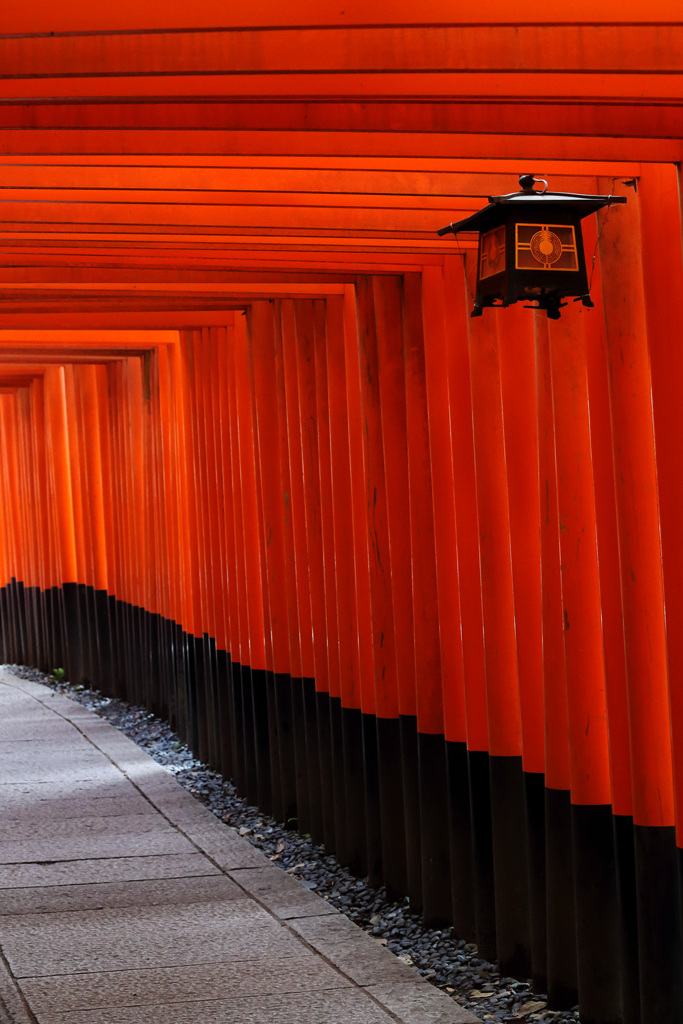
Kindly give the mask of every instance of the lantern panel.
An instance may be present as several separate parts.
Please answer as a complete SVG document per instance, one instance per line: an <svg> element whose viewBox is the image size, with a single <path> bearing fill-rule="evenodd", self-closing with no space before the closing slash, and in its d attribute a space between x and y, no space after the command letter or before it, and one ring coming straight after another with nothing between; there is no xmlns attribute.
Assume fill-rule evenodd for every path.
<svg viewBox="0 0 683 1024"><path fill-rule="evenodd" d="M480 281L504 271L506 267L505 250L505 224L482 234L480 246Z"/></svg>
<svg viewBox="0 0 683 1024"><path fill-rule="evenodd" d="M579 264L575 230L573 225L517 223L515 251L516 261L516 269L527 270L546 270L579 271Z"/></svg>

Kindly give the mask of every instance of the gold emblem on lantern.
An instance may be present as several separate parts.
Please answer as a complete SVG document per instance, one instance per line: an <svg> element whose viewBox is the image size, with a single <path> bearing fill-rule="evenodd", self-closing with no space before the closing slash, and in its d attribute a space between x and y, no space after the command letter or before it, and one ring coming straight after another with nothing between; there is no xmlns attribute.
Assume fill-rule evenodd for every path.
<svg viewBox="0 0 683 1024"><path fill-rule="evenodd" d="M556 234L547 228L543 228L532 236L530 244L530 250L532 255L539 263L552 264L556 262L562 255L562 243Z"/></svg>
<svg viewBox="0 0 683 1024"><path fill-rule="evenodd" d="M516 268L526 270L536 269L574 271L579 270L574 225L523 224L519 222L516 226Z"/></svg>
<svg viewBox="0 0 683 1024"><path fill-rule="evenodd" d="M505 224L485 233L481 236L480 249L480 279L484 279L499 273L505 270Z"/></svg>

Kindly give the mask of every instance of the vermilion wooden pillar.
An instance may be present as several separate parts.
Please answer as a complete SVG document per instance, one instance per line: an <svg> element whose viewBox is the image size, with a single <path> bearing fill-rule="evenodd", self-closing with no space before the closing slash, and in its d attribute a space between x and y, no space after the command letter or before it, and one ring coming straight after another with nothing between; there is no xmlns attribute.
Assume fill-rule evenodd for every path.
<svg viewBox="0 0 683 1024"><path fill-rule="evenodd" d="M577 947L571 821L567 693L565 661L556 453L548 321L544 317L534 316L536 359L536 391L541 563L541 590L543 674L546 851L545 878L547 915L546 922L547 990L549 1007L560 1008L574 1006L578 998L577 977Z"/></svg>
<svg viewBox="0 0 683 1024"><path fill-rule="evenodd" d="M658 251L649 246L650 282L655 290L649 301L651 319L646 315L641 244L641 214L638 199L632 196L621 217L602 218L600 246L610 390L628 702L641 986L641 1016L644 1021L675 1019L683 1000L680 978L681 937L679 915L672 909L671 894L677 892L677 868L674 841L675 822L671 744L661 739L671 734L665 620L650 359L650 328L654 348L663 325L656 311ZM680 212L677 193L669 176L669 187L658 190L660 174L648 185L653 192L650 208L661 201L672 217ZM646 996L652 986L669 991L667 997L654 1004ZM674 267L680 268L680 248L673 251ZM658 351L658 381L662 374L661 355Z"/></svg>
<svg viewBox="0 0 683 1024"><path fill-rule="evenodd" d="M395 620L392 587L392 567L387 506L387 485L383 436L383 417L388 411L382 400L381 336L385 325L378 324L372 278L360 277L356 286L358 338L356 354L349 350L347 357L347 388L358 388L358 403L356 407L354 428L362 436L368 564L371 610L374 673L373 688L361 693L361 716L349 709L344 712L344 740L345 762L353 768L347 776L352 788L347 787L347 797L359 810L346 809L348 821L362 812L364 836L356 835L358 849L363 842L365 859L371 851L374 860L378 854L376 829L371 829L372 846L368 842L368 821L365 814L364 772L363 757L366 750L371 774L369 796L377 820L379 789L377 745L364 731L365 715L374 714L389 721L398 721L398 697ZM372 863L373 874L378 875L378 863ZM371 868L366 859L366 870Z"/></svg>
<svg viewBox="0 0 683 1024"><path fill-rule="evenodd" d="M284 499L279 463L280 457L277 386L276 378L275 329L273 306L268 303L254 303L251 308L249 324L249 347L251 386L253 392L255 449L257 456L257 500L259 515L261 554L261 582L264 598L268 708L271 748L271 772L274 812L282 821L296 820L296 778L291 723L290 650L289 612L287 602L283 503Z"/></svg>
<svg viewBox="0 0 683 1024"><path fill-rule="evenodd" d="M334 799L334 822L327 822L326 831L334 830L335 849L343 864L351 858L350 833L346 826L349 814L364 815L364 810L351 806L347 794L341 716L341 706L360 713L364 694L374 691L374 678L363 455L361 434L355 289L350 285L345 296L328 298L324 350L317 335L316 354L316 412L320 482L320 506L329 689L329 717L320 714L321 738L329 732Z"/></svg>
<svg viewBox="0 0 683 1024"><path fill-rule="evenodd" d="M240 601L240 660L237 666L233 665L233 679L236 758L246 767L245 745L253 734L258 802L267 811L273 809L279 797L272 784L274 762L277 758L277 747L270 749L272 688L269 684L267 642L265 630L267 594L263 591L260 540L260 517L258 504L257 453L246 317L236 317L234 328L233 373L231 392L231 438L233 462L233 494L238 492L241 512L241 530L236 531L235 541L238 570L238 595ZM244 706L249 689L252 695L252 719Z"/></svg>
<svg viewBox="0 0 683 1024"><path fill-rule="evenodd" d="M580 325L566 318L549 326L550 361L554 420L561 569L561 578L567 694L567 710L578 959L578 990L588 1020L620 1020L621 1004L616 870L610 801L611 796L596 524L591 459L585 342Z"/></svg>
<svg viewBox="0 0 683 1024"><path fill-rule="evenodd" d="M677 441L680 430L680 399L683 368L680 347L674 339L672 328L672 312L679 309L683 293L683 263L680 238L671 227L680 211L680 170L666 164L643 168L639 195L641 212L642 266L650 364L663 574L674 784L675 815L679 868L679 901L682 889L683 853L683 707L680 684L683 667L683 644L677 624L680 620L683 591L682 567L683 555L678 526L681 503L681 451Z"/></svg>
<svg viewBox="0 0 683 1024"><path fill-rule="evenodd" d="M178 475L172 424L173 393L170 354L167 346L162 346L158 354L157 364L159 404L158 413L159 478L157 496L159 503L159 536L157 542L158 557L166 563L166 573L159 572L163 593L160 606L164 617L163 627L167 645L165 662L166 670L166 696L169 718L177 731L185 725L185 698L182 671L182 644L176 642L183 618L181 592L182 583L179 518L182 513L177 502L171 496L179 492Z"/></svg>
<svg viewBox="0 0 683 1024"><path fill-rule="evenodd" d="M329 700L326 641L324 589L320 511L319 437L316 408L317 391L316 380L318 359L325 354L325 303L300 300L292 304L293 329L286 334L285 367L288 386L287 401L290 471L293 488L296 483L297 493L291 497L297 508L297 587L301 628L301 720L306 754L309 809L309 830L318 843L325 838L326 803L334 804L329 743L323 743L319 720L324 719L324 734L329 733Z"/></svg>
<svg viewBox="0 0 683 1024"><path fill-rule="evenodd" d="M533 325L526 310L517 305L499 322L499 358L509 505L511 555L522 746L522 764L525 795L532 971L534 985L541 991L547 990L545 861L544 736L539 500L538 495L538 442L535 403L536 380Z"/></svg>
<svg viewBox="0 0 683 1024"><path fill-rule="evenodd" d="M431 292L430 301L438 300L446 336L446 356L456 527L458 576L462 638L462 658L465 701L474 875L474 902L477 944L482 955L494 960L496 953L496 926L489 770L489 729L487 705L478 521L468 321L470 297L470 285L462 256L444 257L443 288Z"/></svg>
<svg viewBox="0 0 683 1024"><path fill-rule="evenodd" d="M661 538L670 704L672 732L677 844L679 851L683 846L683 710L679 681L683 670L683 638L677 627L683 596L683 547L680 543L677 521L682 497L681 449L677 442L680 425L680 401L683 365L672 322L683 298L683 262L680 237L672 227L681 209L680 169L668 164L642 167L639 192L643 287L650 367Z"/></svg>
<svg viewBox="0 0 683 1024"><path fill-rule="evenodd" d="M38 524L39 563L38 576L35 582L36 590L36 600L39 610L37 664L44 671L54 667L54 652L52 636L52 605L51 596L52 586L55 581L52 535L50 517L45 514ZM45 443L45 428L43 375L31 384L29 399L30 407L29 424L31 428L30 449L30 460L33 466L35 507L46 507L48 470Z"/></svg>
<svg viewBox="0 0 683 1024"><path fill-rule="evenodd" d="M489 748L489 762L495 891L497 956L503 970L509 973L531 973L528 886L529 882L524 817L525 798L521 759L521 728L510 539L510 529L498 339L499 311L469 323L469 346L482 594Z"/></svg>
<svg viewBox="0 0 683 1024"><path fill-rule="evenodd" d="M57 366L47 370L45 376L45 401L47 428L47 442L50 459L50 488L52 497L55 502L55 533L59 558L59 577L63 603L61 613L69 642L64 648L66 668L69 678L72 674L72 651L78 651L80 643L80 627L75 598L75 588L78 580L75 530L69 449L64 372L62 368Z"/></svg>
<svg viewBox="0 0 683 1024"><path fill-rule="evenodd" d="M292 357L296 341L293 303L286 301L276 303L275 320L275 352L277 380L279 453L284 525L285 556L289 621L291 727L296 778L297 825L302 832L311 833L308 755L304 714L304 676L303 659L305 654L308 671L312 671L312 646L306 565L305 514L302 490L301 442L298 427L298 393L296 385L296 372Z"/></svg>
<svg viewBox="0 0 683 1024"><path fill-rule="evenodd" d="M9 496L8 504L12 521L10 555L10 574L8 592L8 613L12 640L11 644L15 658L27 644L25 616L23 614L23 580L26 572L27 558L24 523L21 514L21 480L20 476L21 462L20 440L22 426L16 385L2 395L2 416L3 432L7 441L3 455L4 472L6 484L6 492Z"/></svg>
<svg viewBox="0 0 683 1024"><path fill-rule="evenodd" d="M382 849L390 891L406 891L408 862L407 845L418 841L405 801L407 776L414 768L406 762L400 774L393 767L406 746L408 722L414 722L418 731L417 777L407 785L417 785L420 799L420 820L421 906L426 920L438 921L450 916L448 902L438 890L444 878L448 883L449 868L437 878L436 862L444 867L438 844L429 847L434 862L424 858L423 829L434 816L427 812L421 786L422 770L418 749L430 741L418 737L425 725L418 702L418 679L424 675L425 706L433 703L433 685L437 675L417 666L421 649L416 632L418 616L422 614L420 585L417 580L415 548L410 501L410 467L415 445L407 415L411 399L406 383L406 306L410 302L400 278L375 276L372 286L378 361L376 366L381 433L387 525L389 566L382 569L390 574L394 637L384 636L386 653L375 652L377 707L377 753L383 840ZM439 801L440 781L436 774L432 794L436 805ZM373 550L373 532L368 522L368 543ZM419 317L419 303L411 311ZM416 860L419 853L413 851L409 859Z"/></svg>
<svg viewBox="0 0 683 1024"><path fill-rule="evenodd" d="M410 548L412 579L412 608L415 672L414 683L417 717L420 778L420 812L423 907L425 920L451 922L461 901L453 895L454 876L452 870L452 833L443 828L450 815L449 752L445 739L446 701L450 712L461 694L452 697L448 690L460 681L444 676L441 636L451 629L440 618L440 606L433 598L438 592L431 445L449 447L449 435L430 434L429 399L426 364L427 357L421 281L417 275L407 275L403 281L403 352L408 461L407 502L410 514ZM466 828L463 839L470 837Z"/></svg>
<svg viewBox="0 0 683 1024"><path fill-rule="evenodd" d="M111 661L111 647L109 638L107 551L103 480L98 383L98 368L93 365L79 366L75 376L83 444L83 526L88 542L87 570L83 582L88 589L86 603L91 613L90 666L91 678L100 680L107 690L111 684L107 669Z"/></svg>
<svg viewBox="0 0 683 1024"><path fill-rule="evenodd" d="M585 341L598 555L609 741L610 780L619 898L620 926L622 1009L625 1024L639 1020L640 1010L635 872L629 742L628 708L618 539L616 517L615 488L609 386L604 317L583 315L581 320ZM585 241L587 252L596 252L597 224L592 218L585 222ZM596 262L592 290L597 309L601 307L600 266Z"/></svg>
<svg viewBox="0 0 683 1024"><path fill-rule="evenodd" d="M406 308L406 336L414 351L415 369L424 374L428 435L429 485L432 507L420 514L433 518L435 574L434 585L438 603L438 634L443 711L443 728L446 744L453 926L459 936L476 934L474 890L479 867L475 873L473 863L463 659L459 567L455 507L456 484L454 474L449 393L449 365L453 343L449 344L447 329L451 297L446 301L442 267L425 267L419 280L415 275L405 275L406 300L414 304L420 298L422 329L410 318L410 306ZM412 332L417 335L411 344Z"/></svg>
<svg viewBox="0 0 683 1024"><path fill-rule="evenodd" d="M226 327L215 329L210 343L205 350L204 371L210 381L212 408L213 465L211 469L216 489L216 524L219 562L215 567L217 587L221 604L221 613L212 649L215 675L215 736L217 763L222 774L227 777L232 776L234 727L232 713L232 683L230 657L234 642L239 654L239 630L231 602L231 581L237 581L234 560L235 510L232 499L232 470L230 448L230 424L228 400L228 347L234 344L234 332L231 316Z"/></svg>

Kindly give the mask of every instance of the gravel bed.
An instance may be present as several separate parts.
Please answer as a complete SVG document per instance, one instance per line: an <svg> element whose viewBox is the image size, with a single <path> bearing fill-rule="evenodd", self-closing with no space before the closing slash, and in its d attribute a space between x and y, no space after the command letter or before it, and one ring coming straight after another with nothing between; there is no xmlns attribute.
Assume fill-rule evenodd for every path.
<svg viewBox="0 0 683 1024"><path fill-rule="evenodd" d="M307 837L286 829L238 796L232 783L194 758L168 725L145 709L54 678L25 666L3 665L20 678L42 683L84 705L126 734L222 820L269 857L271 861L321 896L406 962L414 965L425 979L445 991L482 1020L507 1024L536 1021L545 1024L575 1024L579 1021L578 1008L554 1013L546 1008L545 996L533 993L530 982L500 976L495 964L478 958L476 944L457 939L449 927L441 930L424 927L418 914L411 911L409 900L390 902L383 887L375 889L352 874Z"/></svg>

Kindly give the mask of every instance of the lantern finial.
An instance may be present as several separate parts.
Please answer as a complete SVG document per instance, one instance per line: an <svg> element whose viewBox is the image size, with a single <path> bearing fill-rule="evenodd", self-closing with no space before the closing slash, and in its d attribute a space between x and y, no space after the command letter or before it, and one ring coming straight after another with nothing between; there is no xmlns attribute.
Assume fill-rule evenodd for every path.
<svg viewBox="0 0 683 1024"><path fill-rule="evenodd" d="M525 194L535 193L544 194L548 191L548 182L544 179L537 178L532 174L520 174L519 181L519 185ZM535 183L542 183L545 187L539 192L533 188Z"/></svg>

